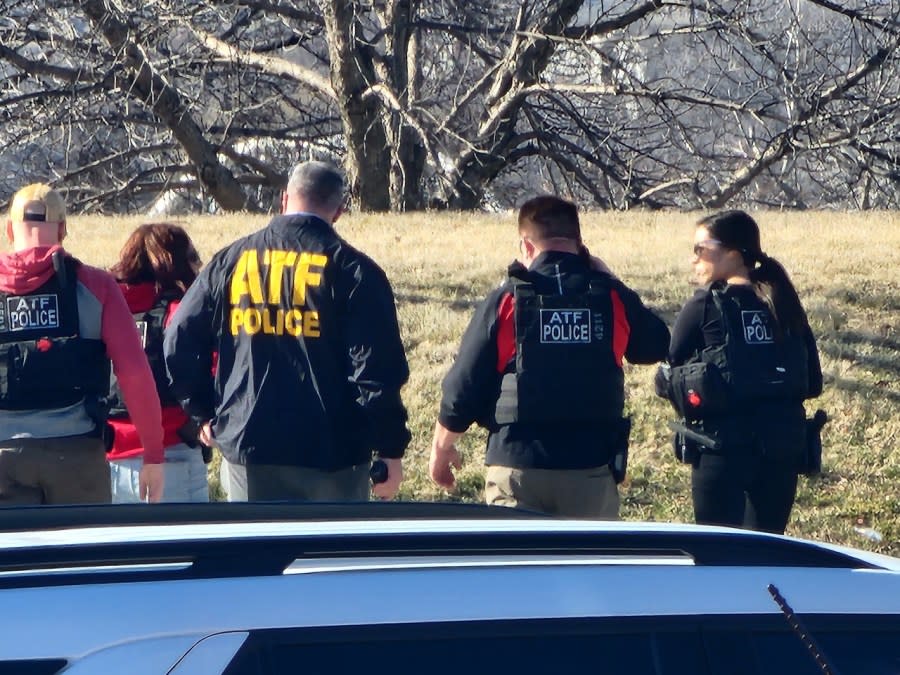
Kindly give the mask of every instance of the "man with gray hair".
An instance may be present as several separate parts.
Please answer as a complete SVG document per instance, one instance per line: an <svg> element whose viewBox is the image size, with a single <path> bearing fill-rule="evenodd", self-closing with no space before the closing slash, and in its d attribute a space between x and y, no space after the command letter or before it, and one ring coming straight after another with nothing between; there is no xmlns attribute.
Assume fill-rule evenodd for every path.
<svg viewBox="0 0 900 675"><path fill-rule="evenodd" d="M375 496L388 499L396 495L402 478L401 459L410 440L400 391L410 374L400 337L393 292L383 271L369 258L340 238L332 228L345 206L345 182L339 170L325 162L304 162L293 168L282 201L282 212L263 229L236 241L215 255L188 291L166 331L164 352L174 394L201 429L201 442L219 447L227 463L225 475L230 477L230 500L365 501L369 496L369 477L373 454L387 466L387 477L373 486ZM219 354L213 370L212 354Z"/></svg>

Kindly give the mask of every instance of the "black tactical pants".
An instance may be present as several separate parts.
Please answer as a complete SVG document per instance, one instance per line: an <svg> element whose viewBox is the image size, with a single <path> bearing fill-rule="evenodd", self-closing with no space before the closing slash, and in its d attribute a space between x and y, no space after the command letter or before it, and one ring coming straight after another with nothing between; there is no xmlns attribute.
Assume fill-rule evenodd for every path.
<svg viewBox="0 0 900 675"><path fill-rule="evenodd" d="M725 448L719 453L703 452L695 463L692 474L692 491L695 519L698 524L716 524L777 533L784 533L796 495L797 472L795 463L786 463L763 457L749 448Z"/></svg>

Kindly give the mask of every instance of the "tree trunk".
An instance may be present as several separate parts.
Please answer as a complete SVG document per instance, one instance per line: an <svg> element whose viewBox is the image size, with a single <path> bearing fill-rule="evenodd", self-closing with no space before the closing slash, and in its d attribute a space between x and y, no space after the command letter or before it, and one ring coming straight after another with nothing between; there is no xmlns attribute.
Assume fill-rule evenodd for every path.
<svg viewBox="0 0 900 675"><path fill-rule="evenodd" d="M365 96L370 86L376 82L373 60L368 48L358 37L364 29L354 17L355 3L344 0L329 0L323 4L331 69L331 82L336 94L342 122L347 153L345 162L352 194L358 208L364 211L386 211L390 209L390 178L391 156L377 98Z"/></svg>
<svg viewBox="0 0 900 675"><path fill-rule="evenodd" d="M127 73L126 80L121 88L147 105L171 131L186 153L195 169L199 181L224 210L240 210L246 207L246 198L241 186L230 171L219 162L216 150L206 139L185 105L176 89L169 85L155 70L138 45L130 39L128 26L116 16L104 0L85 0L81 5L97 30L101 32L114 51L123 55Z"/></svg>

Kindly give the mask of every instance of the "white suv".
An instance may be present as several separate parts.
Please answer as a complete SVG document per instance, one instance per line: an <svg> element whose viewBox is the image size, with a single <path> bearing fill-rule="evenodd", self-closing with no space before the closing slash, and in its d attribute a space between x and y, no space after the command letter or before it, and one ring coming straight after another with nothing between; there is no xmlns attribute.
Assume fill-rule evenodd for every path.
<svg viewBox="0 0 900 675"><path fill-rule="evenodd" d="M228 504L0 509L0 674L33 675L101 673L139 675L258 675L355 673L435 675L580 672L635 675L856 674L900 673L900 559L790 538L729 529L681 525L564 521L478 505L385 504L355 505Z"/></svg>

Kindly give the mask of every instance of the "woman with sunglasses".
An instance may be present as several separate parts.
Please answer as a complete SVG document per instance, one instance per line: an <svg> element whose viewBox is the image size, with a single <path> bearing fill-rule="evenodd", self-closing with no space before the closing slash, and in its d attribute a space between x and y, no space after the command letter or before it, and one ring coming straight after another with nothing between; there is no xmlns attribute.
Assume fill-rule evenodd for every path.
<svg viewBox="0 0 900 675"><path fill-rule="evenodd" d="M695 231L693 269L700 288L679 313L672 332L669 356L670 380L667 394L695 437L681 439L682 460L692 464L692 495L696 522L727 525L781 533L785 530L796 493L797 478L806 456L807 423L803 400L821 394L822 376L816 343L796 291L782 265L761 250L758 224L745 211L731 210L701 218Z"/></svg>
<svg viewBox="0 0 900 675"><path fill-rule="evenodd" d="M170 392L162 352L163 331L188 288L196 278L202 263L192 241L182 227L164 222L140 225L129 237L122 249L118 261L110 271L116 278L136 321L152 371L162 406L164 454L164 484L162 502L209 502L207 471L202 451L197 439L197 431ZM112 446L108 454L111 474L113 503L139 502L138 477L143 449L121 398L114 376L111 387L109 424L113 432Z"/></svg>

